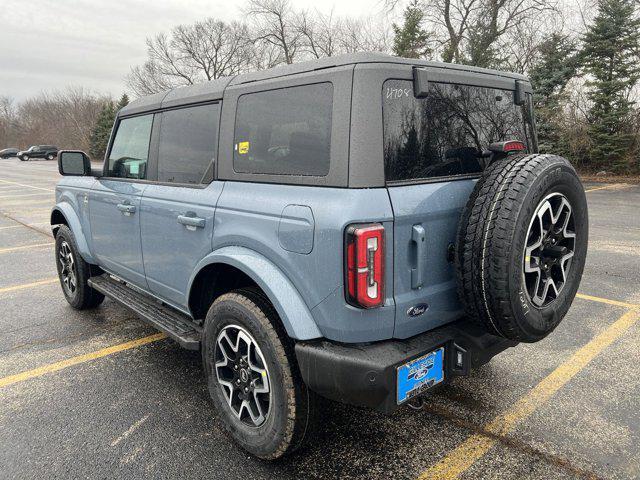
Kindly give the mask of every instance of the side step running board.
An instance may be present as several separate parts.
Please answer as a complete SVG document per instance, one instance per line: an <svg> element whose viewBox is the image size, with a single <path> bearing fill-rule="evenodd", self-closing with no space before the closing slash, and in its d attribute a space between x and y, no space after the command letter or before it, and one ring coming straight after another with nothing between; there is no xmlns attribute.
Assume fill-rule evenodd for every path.
<svg viewBox="0 0 640 480"><path fill-rule="evenodd" d="M89 278L88 283L91 287L113 300L130 309L141 317L145 321L175 340L184 348L191 350L199 350L201 334L188 316L170 307L162 305L156 300L127 286L123 283L112 278L107 274Z"/></svg>

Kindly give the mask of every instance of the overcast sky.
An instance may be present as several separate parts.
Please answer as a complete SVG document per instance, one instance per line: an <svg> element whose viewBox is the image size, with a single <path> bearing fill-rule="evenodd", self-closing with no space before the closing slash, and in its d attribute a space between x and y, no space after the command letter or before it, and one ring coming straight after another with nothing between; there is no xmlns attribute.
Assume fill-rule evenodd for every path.
<svg viewBox="0 0 640 480"><path fill-rule="evenodd" d="M243 2L217 0L0 0L0 96L9 96L19 100L47 91L73 86L82 86L99 93L107 93L117 97L125 90L124 79L131 66L143 63L146 57L145 39L157 33L170 30L173 26L209 17L229 20L240 17L239 7ZM377 0L292 0L295 7L314 8L328 12L333 8L336 15L362 16L372 13L372 4L379 8Z"/></svg>

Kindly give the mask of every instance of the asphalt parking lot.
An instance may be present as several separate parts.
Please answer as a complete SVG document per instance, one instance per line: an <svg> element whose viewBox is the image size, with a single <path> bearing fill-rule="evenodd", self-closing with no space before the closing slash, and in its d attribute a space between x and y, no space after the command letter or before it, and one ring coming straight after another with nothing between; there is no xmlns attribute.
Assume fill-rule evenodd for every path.
<svg viewBox="0 0 640 480"><path fill-rule="evenodd" d="M58 174L56 162L0 160L0 348L0 478L205 478L403 478L640 478L640 234L640 185L585 184L590 210L590 250L579 296L558 331L540 343L509 349L468 378L459 379L430 396L428 406L419 412L406 408L389 417L366 410L331 404L323 408L323 426L315 442L298 454L273 463L262 462L240 451L225 435L208 398L198 353L184 351L109 299L97 310L82 313L72 310L64 300L56 276L48 218Z"/></svg>

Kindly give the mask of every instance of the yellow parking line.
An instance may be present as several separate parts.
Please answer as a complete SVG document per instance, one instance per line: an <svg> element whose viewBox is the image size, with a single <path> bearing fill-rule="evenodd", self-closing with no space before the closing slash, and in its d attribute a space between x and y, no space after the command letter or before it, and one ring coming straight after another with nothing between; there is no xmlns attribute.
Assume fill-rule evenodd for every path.
<svg viewBox="0 0 640 480"><path fill-rule="evenodd" d="M608 186L597 187L589 189L586 189L585 192L590 192L600 190L607 189L611 188L611 185L606 185Z"/></svg>
<svg viewBox="0 0 640 480"><path fill-rule="evenodd" d="M55 190L41 187L24 184L16 182L9 181L0 179L0 183L1 182L9 184L21 186L34 189L42 190L50 192L55 192Z"/></svg>
<svg viewBox="0 0 640 480"><path fill-rule="evenodd" d="M38 222L40 223L35 223L25 224L21 223L17 225L13 225L0 227L0 230L10 229L23 227L28 228L38 225L50 225L50 222Z"/></svg>
<svg viewBox="0 0 640 480"><path fill-rule="evenodd" d="M6 287L0 288L0 293L10 292L25 289L31 288L43 285L46 285L59 282L57 276L52 278L46 279L30 283L17 285Z"/></svg>
<svg viewBox="0 0 640 480"><path fill-rule="evenodd" d="M506 435L514 429L518 422L528 417L577 374L586 367L588 363L606 348L619 338L640 319L640 315L638 311L633 310L626 313L576 352L566 361L558 367L527 394L506 411L484 426L483 429L491 434L498 436ZM419 480L436 479L456 479L483 456L498 442L497 438L476 433L471 436L437 463L425 471L419 476Z"/></svg>
<svg viewBox="0 0 640 480"><path fill-rule="evenodd" d="M592 189L586 189L585 192L589 192L607 189L616 188L616 187L627 188L628 186L629 185L619 184L610 184L605 186L590 188Z"/></svg>
<svg viewBox="0 0 640 480"><path fill-rule="evenodd" d="M37 368L6 377L0 378L0 388L58 371L73 366L137 347L164 339L167 336L163 333L156 334L134 340L89 353L73 357Z"/></svg>
<svg viewBox="0 0 640 480"><path fill-rule="evenodd" d="M17 195L4 195L0 196L0 199L13 199L18 200L24 197L40 196L47 195L51 196L51 193L47 192L42 192L44 193L37 192L39 193L33 193ZM3 192L0 191L0 193L5 193Z"/></svg>
<svg viewBox="0 0 640 480"><path fill-rule="evenodd" d="M53 245L53 241L48 243L30 245L26 245L15 247L6 248L0 249L0 254L13 252L14 251L24 250L27 249L36 248Z"/></svg>
<svg viewBox="0 0 640 480"><path fill-rule="evenodd" d="M28 212L29 211L34 211L34 209L40 209L39 212L46 211L48 214L49 208L53 206L55 202L55 198L43 198L39 200L32 200L28 201L24 200L21 201L17 200L7 200L5 204L5 202L0 203L0 207L4 210L13 213L17 213L25 211L20 207L24 206L29 208Z"/></svg>
<svg viewBox="0 0 640 480"><path fill-rule="evenodd" d="M606 304L625 308L634 309L640 309L640 304L633 304L609 299L582 294L579 293L575 296L578 298Z"/></svg>

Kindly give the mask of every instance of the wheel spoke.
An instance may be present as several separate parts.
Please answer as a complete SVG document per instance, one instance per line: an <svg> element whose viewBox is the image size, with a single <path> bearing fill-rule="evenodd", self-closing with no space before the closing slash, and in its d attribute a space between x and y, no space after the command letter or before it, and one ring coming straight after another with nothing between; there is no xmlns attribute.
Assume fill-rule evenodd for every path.
<svg viewBox="0 0 640 480"><path fill-rule="evenodd" d="M572 206L564 195L557 193L552 193L540 202L531 220L527 234L523 258L523 280L526 292L532 304L539 308L544 307L556 299L565 286L574 254L576 234L573 229Z"/></svg>
<svg viewBox="0 0 640 480"><path fill-rule="evenodd" d="M215 370L218 382L222 390L225 400L235 416L242 422L253 427L260 426L268 417L271 400L269 373L263 356L257 343L248 331L238 325L228 325L220 331L216 340L215 359Z"/></svg>

